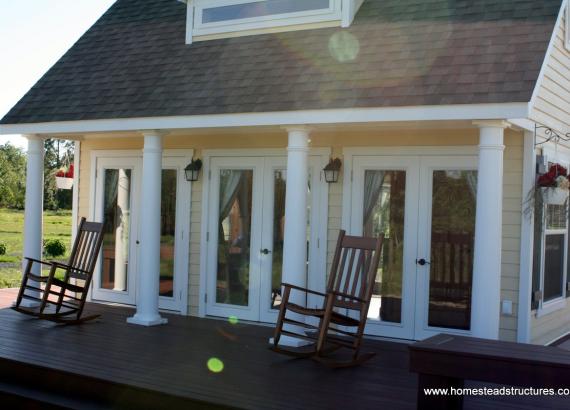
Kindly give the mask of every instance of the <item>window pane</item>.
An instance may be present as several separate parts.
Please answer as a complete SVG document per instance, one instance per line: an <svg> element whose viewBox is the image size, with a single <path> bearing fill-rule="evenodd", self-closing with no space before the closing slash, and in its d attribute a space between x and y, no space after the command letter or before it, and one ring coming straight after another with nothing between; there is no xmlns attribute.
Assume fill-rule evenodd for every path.
<svg viewBox="0 0 570 410"><path fill-rule="evenodd" d="M547 229L566 229L567 217L566 205L556 205L548 204L547 207Z"/></svg>
<svg viewBox="0 0 570 410"><path fill-rule="evenodd" d="M469 330L471 315L471 291L473 271L473 256L475 225L477 171L442 171L433 171L431 246L431 253L428 320L429 326Z"/></svg>
<svg viewBox="0 0 570 410"><path fill-rule="evenodd" d="M174 257L176 211L177 173L177 169L162 170L162 175L161 218L161 234L160 257L160 296L173 297Z"/></svg>
<svg viewBox="0 0 570 410"><path fill-rule="evenodd" d="M253 170L220 170L220 186L218 258L216 302L235 305L245 306L249 305L249 281L251 225L252 197Z"/></svg>
<svg viewBox="0 0 570 410"><path fill-rule="evenodd" d="M546 235L545 240L544 282L544 302L563 296L563 277L565 234L556 234L554 235Z"/></svg>
<svg viewBox="0 0 570 410"><path fill-rule="evenodd" d="M406 177L406 171L375 171L371 170L365 172L364 206L363 213L363 236L377 237L381 234L385 235L380 263L374 286L374 291L369 310L368 317L373 319L397 323L401 322L402 287L403 267L404 220Z"/></svg>
<svg viewBox="0 0 570 410"><path fill-rule="evenodd" d="M314 10L325 9L329 7L330 0L268 0L249 3L224 6L208 8L203 10L202 19L202 23L211 23L257 17Z"/></svg>
<svg viewBox="0 0 570 410"><path fill-rule="evenodd" d="M106 169L104 173L104 232L102 273L100 286L104 289L123 291L127 291L127 283L129 255L130 198L131 190L131 169Z"/></svg>

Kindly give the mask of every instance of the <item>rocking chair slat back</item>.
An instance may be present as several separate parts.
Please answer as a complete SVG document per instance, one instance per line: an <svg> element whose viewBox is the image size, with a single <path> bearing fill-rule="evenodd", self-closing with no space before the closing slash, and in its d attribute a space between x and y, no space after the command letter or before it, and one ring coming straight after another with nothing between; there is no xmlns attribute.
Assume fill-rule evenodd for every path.
<svg viewBox="0 0 570 410"><path fill-rule="evenodd" d="M371 297L377 272L374 266L377 266L381 251L381 245L383 238L371 238L347 236L344 231L341 231L329 277L329 281L327 291L332 292L340 293L346 296L339 296L335 298L335 306L352 309L358 309L363 305L353 298L367 300Z"/></svg>
<svg viewBox="0 0 570 410"><path fill-rule="evenodd" d="M69 273L70 277L84 280L91 275L94 269L103 238L103 225L99 223L88 222L82 219L78 228L77 236L69 261L69 265L71 269Z"/></svg>

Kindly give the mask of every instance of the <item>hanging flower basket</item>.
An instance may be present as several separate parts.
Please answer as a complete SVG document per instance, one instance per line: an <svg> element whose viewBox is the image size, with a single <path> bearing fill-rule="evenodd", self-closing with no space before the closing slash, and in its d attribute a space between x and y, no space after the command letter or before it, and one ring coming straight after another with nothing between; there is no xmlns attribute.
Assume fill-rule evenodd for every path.
<svg viewBox="0 0 570 410"><path fill-rule="evenodd" d="M569 193L568 189L558 188L554 188L541 188L543 201L545 204L556 205L564 205L568 199Z"/></svg>
<svg viewBox="0 0 570 410"><path fill-rule="evenodd" d="M73 186L74 176L74 172L73 163L66 169L59 169L55 175L56 185L58 189L66 190L70 190Z"/></svg>
<svg viewBox="0 0 570 410"><path fill-rule="evenodd" d="M56 188L64 190L68 190L72 189L73 185L73 178L63 177L56 177Z"/></svg>

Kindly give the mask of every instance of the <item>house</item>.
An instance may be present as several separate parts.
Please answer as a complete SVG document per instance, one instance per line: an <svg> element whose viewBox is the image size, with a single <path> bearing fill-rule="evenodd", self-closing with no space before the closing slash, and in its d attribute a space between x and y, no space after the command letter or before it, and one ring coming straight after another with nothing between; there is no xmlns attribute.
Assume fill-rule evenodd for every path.
<svg viewBox="0 0 570 410"><path fill-rule="evenodd" d="M536 170L552 164L570 165L570 145L564 136L570 131L570 34L567 0L440 1L436 0L207 0L119 0L103 16L1 121L0 134L24 133L29 139L25 225L25 254L41 256L42 180L42 138L77 140L74 216L106 221L106 238L90 299L136 306L138 312L128 321L147 326L165 323L160 311L178 312L182 315L227 317L266 323L275 322L281 281L323 289L339 228L358 235L387 235L366 333L415 341L442 332L505 340L546 344L570 332L568 277L568 219L560 205L546 204L535 213L527 201L536 181ZM322 171L338 157L342 165L338 179Z"/></svg>

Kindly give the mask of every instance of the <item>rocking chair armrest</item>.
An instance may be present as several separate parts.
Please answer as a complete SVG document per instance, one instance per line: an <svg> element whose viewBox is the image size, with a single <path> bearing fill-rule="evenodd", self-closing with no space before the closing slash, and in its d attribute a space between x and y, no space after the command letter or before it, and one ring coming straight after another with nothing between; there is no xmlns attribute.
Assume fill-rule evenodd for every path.
<svg viewBox="0 0 570 410"><path fill-rule="evenodd" d="M361 298L344 293L336 291L332 291L328 293L338 297L349 299L362 303L366 303L366 300L365 300Z"/></svg>
<svg viewBox="0 0 570 410"><path fill-rule="evenodd" d="M67 270L71 270L85 274L89 274L91 272L75 267L71 266L67 264L60 262L58 262L54 261L53 264L54 265L59 268Z"/></svg>
<svg viewBox="0 0 570 410"><path fill-rule="evenodd" d="M29 257L25 257L23 258L27 260L36 263L38 263L49 266L52 266L54 262L50 261L44 261L37 259Z"/></svg>
<svg viewBox="0 0 570 410"><path fill-rule="evenodd" d="M309 289L294 285L286 283L282 283L282 286L308 293L313 294L324 297L328 296L327 295L323 293Z"/></svg>

